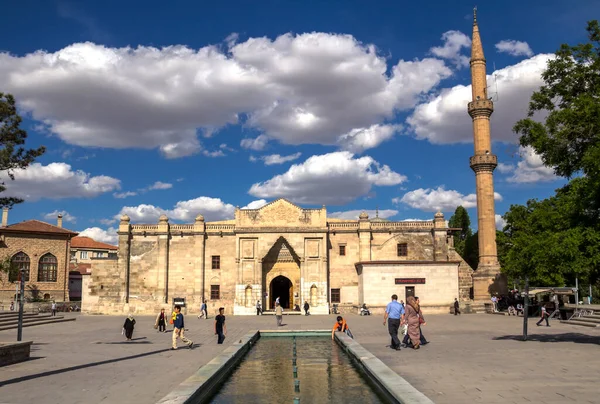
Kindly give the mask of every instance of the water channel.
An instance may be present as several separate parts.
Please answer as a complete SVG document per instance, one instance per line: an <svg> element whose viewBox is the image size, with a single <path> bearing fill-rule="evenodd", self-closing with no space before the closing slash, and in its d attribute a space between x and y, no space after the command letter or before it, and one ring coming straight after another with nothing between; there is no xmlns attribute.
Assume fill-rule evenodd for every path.
<svg viewBox="0 0 600 404"><path fill-rule="evenodd" d="M211 402L221 404L244 403L308 403L312 404L327 403L341 403L381 404L386 403L367 382L338 344L327 337L261 337L240 363ZM294 373L294 346L296 354L296 373ZM295 382L299 382L299 388L295 387Z"/></svg>

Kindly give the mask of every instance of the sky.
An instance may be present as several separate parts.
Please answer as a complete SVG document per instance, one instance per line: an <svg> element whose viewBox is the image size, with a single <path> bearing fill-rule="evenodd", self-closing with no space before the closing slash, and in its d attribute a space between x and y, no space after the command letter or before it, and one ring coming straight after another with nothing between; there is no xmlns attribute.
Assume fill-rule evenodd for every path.
<svg viewBox="0 0 600 404"><path fill-rule="evenodd" d="M361 210L394 220L430 220L439 209L449 218L459 204L467 208L476 229L475 177L468 164L473 151L472 122L465 109L471 97L469 62L474 2L436 0L425 2L375 1L231 1L227 2L107 0L100 2L22 0L5 5L0 20L4 33L0 42L0 92L14 94L28 134L27 147L46 146L47 152L27 169L14 171L15 181L0 173L8 189L2 195L26 199L10 211L9 224L33 218L54 223L59 212L64 218L64 226L101 241L115 242L119 216L128 214L133 223L154 223L165 213L172 223L191 223L199 212L209 221L232 219L236 206L254 209L281 197L307 208L326 206L330 217L356 219ZM532 150L518 147L518 136L510 130L516 121L526 117L529 97L542 84L541 73L560 44L586 42L585 21L600 14L600 0L546 0L510 1L481 3L477 13L487 64L489 92L496 106L491 121L493 150L500 162L495 174L497 227L511 205L549 196L564 183Z"/></svg>

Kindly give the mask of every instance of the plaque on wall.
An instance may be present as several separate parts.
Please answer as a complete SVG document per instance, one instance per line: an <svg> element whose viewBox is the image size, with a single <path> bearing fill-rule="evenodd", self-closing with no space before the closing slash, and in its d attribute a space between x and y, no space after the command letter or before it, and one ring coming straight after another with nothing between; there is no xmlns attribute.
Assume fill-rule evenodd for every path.
<svg viewBox="0 0 600 404"><path fill-rule="evenodd" d="M426 278L395 278L395 283L396 285L409 284L425 284L426 282Z"/></svg>

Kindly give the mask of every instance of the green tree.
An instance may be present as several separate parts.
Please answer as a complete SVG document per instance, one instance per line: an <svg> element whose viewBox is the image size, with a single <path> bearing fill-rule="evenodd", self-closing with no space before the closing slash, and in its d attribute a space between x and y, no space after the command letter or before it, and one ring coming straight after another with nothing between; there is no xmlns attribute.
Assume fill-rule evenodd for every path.
<svg viewBox="0 0 600 404"><path fill-rule="evenodd" d="M449 228L458 228L462 230L456 230L452 232L454 243L455 248L461 257L466 260L465 255L465 247L467 239L472 236L472 231L470 225L470 218L468 213L466 209L462 206L458 206L449 221Z"/></svg>
<svg viewBox="0 0 600 404"><path fill-rule="evenodd" d="M22 146L25 142L27 135L26 131L20 128L22 120L17 112L15 100L12 95L0 92L0 171L6 172L10 179L14 180L13 170L19 168L25 168L46 151L43 146L36 149L27 149ZM5 207L11 207L15 204L23 202L22 199L11 197L2 197L0 200L0 206ZM0 182L0 192L7 190L3 182Z"/></svg>

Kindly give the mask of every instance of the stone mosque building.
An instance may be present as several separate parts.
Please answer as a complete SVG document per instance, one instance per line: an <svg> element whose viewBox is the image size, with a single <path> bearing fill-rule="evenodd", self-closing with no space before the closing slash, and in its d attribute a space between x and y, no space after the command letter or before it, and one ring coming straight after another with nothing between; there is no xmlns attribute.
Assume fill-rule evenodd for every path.
<svg viewBox="0 0 600 404"><path fill-rule="evenodd" d="M258 300L266 310L272 309L277 296L286 310L309 301L312 314L328 314L334 304L342 312L355 312L364 303L375 312L381 312L394 293L404 300L411 295L419 296L426 311L448 313L455 298L459 298L463 307L481 310L493 291L502 289L502 279L496 254L493 175L498 159L491 152L490 121L494 105L487 95L486 66L475 14L473 29L471 64L473 97L466 110L473 119L475 155L469 160L476 177L480 258L476 272L455 252L444 215L438 212L431 221L389 221L363 213L355 220L328 219L326 208L305 209L284 199L278 199L258 209L236 209L233 221L206 222L200 214L193 224L171 224L166 216L161 216L157 224L131 224L129 217L123 216L118 227L118 258L94 264L91 276L84 278L82 310L89 313L117 314L122 313L152 314L163 308L171 308L174 303L185 301L187 311L198 312L202 301L206 299L211 316L219 307L225 307L226 314L253 315Z"/></svg>

